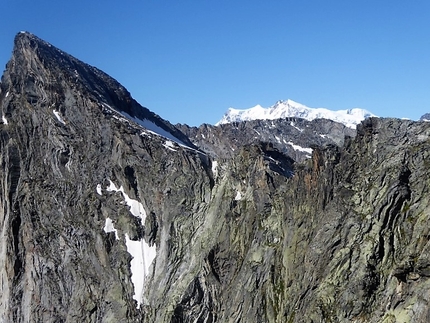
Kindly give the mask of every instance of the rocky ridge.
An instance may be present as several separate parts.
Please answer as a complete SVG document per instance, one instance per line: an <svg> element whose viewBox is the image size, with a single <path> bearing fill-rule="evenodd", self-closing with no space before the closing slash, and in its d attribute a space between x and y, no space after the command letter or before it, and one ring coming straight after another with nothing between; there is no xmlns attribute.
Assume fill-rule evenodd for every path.
<svg viewBox="0 0 430 323"><path fill-rule="evenodd" d="M262 142L267 142L272 144L274 148L282 152L293 159L297 162L303 161L311 157L313 148L317 146L333 145L342 146L344 142L345 136L354 137L356 133L355 129L347 127L341 123L326 119L317 119L310 121L300 118L283 118L272 120L256 120L228 123L215 126L204 124L198 127L190 127L186 125L177 124L176 127L186 134L195 145L203 150L215 159L222 158L232 158L243 145L255 144Z"/></svg>
<svg viewBox="0 0 430 323"><path fill-rule="evenodd" d="M2 78L0 89L0 105L3 122L0 126L0 158L3 170L0 180L0 273L1 279L0 320L4 322L385 322L430 322L429 292L430 288L429 177L430 123L403 120L370 118L358 126L356 137L347 136L342 147L333 143L313 146L312 157L298 163L271 144L262 142L221 143L235 152L224 153L217 135L205 145L199 138L214 131L223 132L223 127L180 128L194 134L194 141L207 152L197 150L179 130L138 105L114 80L61 52L31 34L17 34L13 55ZM155 249L156 255L144 280L142 290L136 290L132 259L127 244L130 240ZM250 133L266 124L237 124L238 130L224 128L227 133ZM183 143L176 143L144 126L147 119ZM285 128L311 124L296 120L279 120ZM139 206L139 214L130 205ZM317 121L315 127L326 127Z"/></svg>

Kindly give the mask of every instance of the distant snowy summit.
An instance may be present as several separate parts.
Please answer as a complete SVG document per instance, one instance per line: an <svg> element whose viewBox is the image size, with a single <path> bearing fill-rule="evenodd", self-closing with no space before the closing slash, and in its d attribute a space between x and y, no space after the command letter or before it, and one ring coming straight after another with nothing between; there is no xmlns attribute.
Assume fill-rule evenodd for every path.
<svg viewBox="0 0 430 323"><path fill-rule="evenodd" d="M332 120L344 124L348 127L353 128L363 120L369 117L373 117L375 115L366 110L357 108L352 109L335 111L323 108L311 108L291 100L284 101L279 101L273 106L266 108L259 105L249 109L242 110L231 108L227 111L223 117L216 125L228 123L261 119L275 119L291 117L302 118L311 121L311 120L323 118Z"/></svg>

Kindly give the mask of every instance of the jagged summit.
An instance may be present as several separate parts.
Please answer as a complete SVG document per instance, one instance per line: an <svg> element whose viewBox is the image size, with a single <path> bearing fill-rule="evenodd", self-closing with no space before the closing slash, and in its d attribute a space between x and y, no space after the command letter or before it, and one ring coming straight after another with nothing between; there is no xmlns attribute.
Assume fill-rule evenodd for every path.
<svg viewBox="0 0 430 323"><path fill-rule="evenodd" d="M275 119L292 117L305 119L310 121L316 119L328 119L345 124L347 127L354 128L364 119L369 117L376 116L366 110L357 108L351 109L334 111L323 108L310 108L304 105L291 100L281 101L276 102L272 107L265 108L259 105L249 109L242 110L231 108L227 111L221 120L216 125L227 123L254 120Z"/></svg>
<svg viewBox="0 0 430 323"><path fill-rule="evenodd" d="M17 77L22 70L29 71L30 76L37 75L39 80L45 83L52 83L64 79L82 87L89 92L98 96L109 104L113 104L117 101L120 101L119 96L129 96L128 91L114 79L109 76L100 70L83 62L53 46L51 44L28 32L21 32L16 35L14 42L13 56L7 66ZM42 72L41 68L53 72L57 72L57 74L51 73L50 78L45 78L44 75L38 75L38 72ZM130 106L123 106L130 115L133 112ZM110 93L111 88L115 88L115 92Z"/></svg>
<svg viewBox="0 0 430 323"><path fill-rule="evenodd" d="M13 91L26 96L30 104L37 101L42 103L46 100L44 92L37 89L50 88L56 88L56 96L51 103L62 106L53 107L63 114L67 114L66 109L67 105L59 104L69 97L68 90L73 89L101 105L103 109L107 109L120 114L126 118L154 132L162 135L181 144L195 148L185 135L168 122L135 101L127 90L117 81L102 71L77 59L31 33L22 31L15 36L12 59L8 62L1 87L3 92L12 94Z"/></svg>
<svg viewBox="0 0 430 323"><path fill-rule="evenodd" d="M425 113L427 114L422 115L420 119L420 121L430 121L430 113Z"/></svg>

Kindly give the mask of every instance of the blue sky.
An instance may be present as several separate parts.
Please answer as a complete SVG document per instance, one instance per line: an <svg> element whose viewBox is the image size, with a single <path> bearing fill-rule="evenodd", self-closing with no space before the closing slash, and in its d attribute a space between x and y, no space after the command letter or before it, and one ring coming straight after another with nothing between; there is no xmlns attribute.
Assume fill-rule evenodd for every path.
<svg viewBox="0 0 430 323"><path fill-rule="evenodd" d="M2 0L0 6L0 63L3 68L10 57L15 34L22 29L31 32L80 59L105 71L125 86L137 101L171 122L193 125L217 122L229 107L244 109L259 104L266 107L272 105L278 100L292 99L310 107L323 107L335 110L358 107L366 109L380 116L407 117L415 120L430 110L430 1L381 1L257 0L217 1L195 0L152 0L94 1Z"/></svg>

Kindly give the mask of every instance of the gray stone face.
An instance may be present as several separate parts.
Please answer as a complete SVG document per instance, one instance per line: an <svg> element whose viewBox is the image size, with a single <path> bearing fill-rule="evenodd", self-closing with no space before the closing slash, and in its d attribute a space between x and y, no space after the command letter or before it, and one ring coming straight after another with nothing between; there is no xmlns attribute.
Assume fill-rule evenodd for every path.
<svg viewBox="0 0 430 323"><path fill-rule="evenodd" d="M0 322L368 322L429 322L430 260L429 244L430 124L396 119L368 119L358 126L356 133L341 139L346 130L337 124L320 121L311 123L295 120L274 120L276 136L302 147L313 147L312 157L299 162L268 131L256 142L244 135L266 128L265 122L224 127L176 128L136 103L124 88L104 73L81 62L28 33L17 34L13 55L2 78L0 89L0 105L3 122L0 126L0 280ZM146 277L142 297L136 297L126 237L156 247L156 256ZM149 121L186 144L167 143L167 139L145 130L125 115ZM142 204L146 217L144 224L134 215L128 204L131 199ZM306 138L317 139L322 134L333 137L328 141L307 143ZM307 137L292 133L299 125L309 129ZM116 233L104 229L108 219L112 220ZM196 139L216 131L215 139ZM196 150L183 132L203 151ZM239 142L233 141L234 134L242 134ZM110 190L112 183L123 191Z"/></svg>

